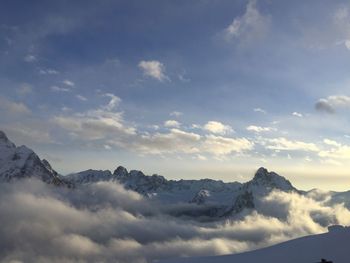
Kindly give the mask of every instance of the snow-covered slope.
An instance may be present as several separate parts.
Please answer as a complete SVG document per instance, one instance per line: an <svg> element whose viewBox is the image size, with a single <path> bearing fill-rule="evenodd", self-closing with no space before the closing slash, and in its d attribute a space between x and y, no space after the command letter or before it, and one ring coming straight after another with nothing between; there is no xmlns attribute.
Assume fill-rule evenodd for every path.
<svg viewBox="0 0 350 263"><path fill-rule="evenodd" d="M4 132L0 131L0 181L9 181L14 179L30 177L34 176L39 178L45 182L52 184L59 185L66 184L55 171L51 167L47 160L42 160L30 149L25 146L16 147L14 143L9 140Z"/></svg>
<svg viewBox="0 0 350 263"><path fill-rule="evenodd" d="M324 259L338 263L346 263L350 262L349 244L350 236L350 227L334 227L330 232L323 234L308 236L289 241L266 248L238 254L219 256L206 257L186 258L161 261L160 263L255 263L259 262L264 263L316 263Z"/></svg>

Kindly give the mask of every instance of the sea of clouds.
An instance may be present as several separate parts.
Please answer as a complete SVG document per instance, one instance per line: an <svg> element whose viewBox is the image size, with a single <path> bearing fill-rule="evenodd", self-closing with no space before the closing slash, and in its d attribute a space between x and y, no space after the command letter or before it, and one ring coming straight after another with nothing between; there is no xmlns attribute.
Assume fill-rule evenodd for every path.
<svg viewBox="0 0 350 263"><path fill-rule="evenodd" d="M341 204L329 205L329 194L318 192L303 196L296 193L285 193L276 191L259 201L255 212L247 212L238 217L211 222L206 222L190 218L174 216L173 210L180 206L170 207L150 200L134 192L125 190L119 183L101 182L74 189L65 189L47 185L35 179L0 184L0 262L36 262L97 262L144 263L172 257L214 255L240 252L262 247L293 238L327 231L327 226L333 224L350 225L350 211Z"/></svg>

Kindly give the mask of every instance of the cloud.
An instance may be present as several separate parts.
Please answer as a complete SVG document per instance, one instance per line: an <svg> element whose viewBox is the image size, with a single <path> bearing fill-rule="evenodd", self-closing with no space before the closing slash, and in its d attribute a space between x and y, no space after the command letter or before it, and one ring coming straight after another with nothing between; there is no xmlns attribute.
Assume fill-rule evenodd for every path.
<svg viewBox="0 0 350 263"><path fill-rule="evenodd" d="M267 149L280 150L299 151L305 151L318 152L319 148L313 143L308 143L301 141L295 141L289 140L283 137L278 137L280 138L268 139L267 140Z"/></svg>
<svg viewBox="0 0 350 263"><path fill-rule="evenodd" d="M252 125L249 126L245 128L249 131L252 131L258 133L263 132L267 132L275 130L274 128L268 127L264 127Z"/></svg>
<svg viewBox="0 0 350 263"><path fill-rule="evenodd" d="M17 94L21 96L24 96L30 94L32 91L33 90L31 85L27 83L22 83L19 88L16 89Z"/></svg>
<svg viewBox="0 0 350 263"><path fill-rule="evenodd" d="M174 128L168 133L163 133L147 134L138 136L135 140L132 146L133 150L139 151L143 153L157 154L170 153L195 153L199 152L201 136L195 133L187 132Z"/></svg>
<svg viewBox="0 0 350 263"><path fill-rule="evenodd" d="M44 75L56 75L60 73L60 72L54 69L40 69L39 72L39 74Z"/></svg>
<svg viewBox="0 0 350 263"><path fill-rule="evenodd" d="M183 113L178 111L174 111L172 112L168 115L175 117L179 117L183 115Z"/></svg>
<svg viewBox="0 0 350 263"><path fill-rule="evenodd" d="M209 121L204 125L204 129L212 133L217 134L225 134L233 131L232 127L231 127L228 125L224 125L223 123L216 121Z"/></svg>
<svg viewBox="0 0 350 263"><path fill-rule="evenodd" d="M346 160L350 159L350 146L348 145L344 145L340 143L333 140L328 139L324 139L323 141L326 145L330 147L331 148L321 150L318 154L321 157L325 158L329 158L328 162L335 162L340 163L336 160Z"/></svg>
<svg viewBox="0 0 350 263"><path fill-rule="evenodd" d="M325 98L321 98L315 105L316 110L324 112L331 114L335 113L337 108L349 108L350 106L350 97L345 95L335 95Z"/></svg>
<svg viewBox="0 0 350 263"><path fill-rule="evenodd" d="M65 79L67 80L62 81L63 84L70 87L74 87L75 85L75 83L70 80Z"/></svg>
<svg viewBox="0 0 350 263"><path fill-rule="evenodd" d="M298 112L293 112L292 115L297 117L302 118L303 116L304 115Z"/></svg>
<svg viewBox="0 0 350 263"><path fill-rule="evenodd" d="M212 222L202 222L195 219L188 220L169 214L169 209L180 212L185 207L197 210L199 206L189 204L163 205L151 199L145 198L134 192L125 190L121 185L111 182L102 182L73 189L53 188L33 179L4 184L0 184L0 221L4 227L0 228L0 256L4 262L81 262L85 263L96 262L142 263L182 256L197 256L236 253L259 248L297 237L325 232L330 224L349 224L350 212L341 204L332 205L326 202L330 194L314 192L312 196L302 196L296 193L273 192L261 200L257 200L257 211L247 211L238 218L229 218Z"/></svg>
<svg viewBox="0 0 350 263"><path fill-rule="evenodd" d="M109 103L105 106L103 108L109 111L112 111L114 109L120 104L121 100L119 97L111 93L107 93L103 95L106 97L109 97L110 99Z"/></svg>
<svg viewBox="0 0 350 263"><path fill-rule="evenodd" d="M71 92L71 89L70 88L55 86L51 86L50 89L51 91L56 92Z"/></svg>
<svg viewBox="0 0 350 263"><path fill-rule="evenodd" d="M31 110L24 104L21 102L15 102L11 101L6 98L2 97L0 97L0 109L1 109L6 112L10 115L27 115L31 114Z"/></svg>
<svg viewBox="0 0 350 263"><path fill-rule="evenodd" d="M29 62L29 63L33 62L37 60L36 56L32 55L33 54L29 54L25 56L24 59L25 62Z"/></svg>
<svg viewBox="0 0 350 263"><path fill-rule="evenodd" d="M218 156L223 155L225 155L233 153L239 153L253 149L254 145L254 143L245 138L230 138L219 136L211 135L207 135L203 144L203 150L206 152L211 153Z"/></svg>
<svg viewBox="0 0 350 263"><path fill-rule="evenodd" d="M60 115L53 118L54 123L63 129L68 131L73 138L78 138L90 141L98 140L102 139L105 140L117 137L121 139L131 135L135 134L135 129L125 123L122 112L118 112L114 111L120 101L120 98L112 94L109 93L104 95L110 98L108 103L96 109L83 112L66 115Z"/></svg>
<svg viewBox="0 0 350 263"><path fill-rule="evenodd" d="M181 124L177 121L175 120L168 120L164 122L164 126L167 127L172 127L179 128Z"/></svg>
<svg viewBox="0 0 350 263"><path fill-rule="evenodd" d="M267 32L269 27L270 21L269 16L262 15L257 8L257 1L251 0L248 2L244 15L236 17L233 21L224 31L225 38L230 41L238 41L247 43L248 42L252 42L257 39L262 38Z"/></svg>
<svg viewBox="0 0 350 263"><path fill-rule="evenodd" d="M86 97L79 94L77 96L76 94L76 98L82 101L87 101L88 99Z"/></svg>
<svg viewBox="0 0 350 263"><path fill-rule="evenodd" d="M265 114L267 113L266 110L259 108L254 108L253 111L255 112L259 112Z"/></svg>
<svg viewBox="0 0 350 263"><path fill-rule="evenodd" d="M161 62L154 60L150 60L152 61L140 61L138 65L138 67L142 70L144 75L147 76L151 77L160 81L169 80L169 79L165 74L165 66Z"/></svg>

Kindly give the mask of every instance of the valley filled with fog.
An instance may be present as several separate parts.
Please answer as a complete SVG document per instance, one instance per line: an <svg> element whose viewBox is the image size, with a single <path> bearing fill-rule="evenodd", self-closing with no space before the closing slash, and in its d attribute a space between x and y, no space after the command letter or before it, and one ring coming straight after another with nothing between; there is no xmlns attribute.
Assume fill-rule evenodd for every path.
<svg viewBox="0 0 350 263"><path fill-rule="evenodd" d="M184 256L215 255L234 253L255 249L305 235L327 232L327 226L334 224L350 225L350 210L341 204L329 205L329 194L321 192L313 192L305 196L294 193L286 193L279 191L273 191L259 202L257 209L229 218L207 222L201 222L191 218L171 216L168 211L176 209L179 204L171 206L151 201L135 192L125 190L120 184L113 182L100 182L87 185L74 189L61 188L46 184L36 179L25 179L20 181L0 184L0 222L4 227L0 228L0 258L4 262L149 262L153 260ZM192 204L195 210L197 205Z"/></svg>

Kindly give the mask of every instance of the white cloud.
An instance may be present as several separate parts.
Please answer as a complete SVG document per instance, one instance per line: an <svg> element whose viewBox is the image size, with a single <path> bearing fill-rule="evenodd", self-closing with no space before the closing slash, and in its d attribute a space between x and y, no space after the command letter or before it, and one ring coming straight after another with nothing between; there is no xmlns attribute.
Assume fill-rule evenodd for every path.
<svg viewBox="0 0 350 263"><path fill-rule="evenodd" d="M209 121L204 125L204 129L212 133L217 134L225 134L233 131L232 127L228 125L224 125L223 123L216 121Z"/></svg>
<svg viewBox="0 0 350 263"><path fill-rule="evenodd" d="M258 133L263 132L267 132L275 130L274 128L270 127L264 127L252 125L249 126L245 128L249 131L252 131Z"/></svg>
<svg viewBox="0 0 350 263"><path fill-rule="evenodd" d="M230 154L234 152L239 153L253 149L254 145L254 143L245 138L229 138L220 136L210 135L206 135L203 144L203 151L214 154L215 155L225 155Z"/></svg>
<svg viewBox="0 0 350 263"><path fill-rule="evenodd" d="M115 112L114 110L120 100L120 98L110 93L105 95L111 98L108 104L96 109L78 113L71 113L68 115L55 116L53 120L55 124L70 132L70 134L76 138L87 140L99 140L101 139L106 140L115 138L124 139L130 135L134 135L136 131L133 127L126 125L121 112Z"/></svg>
<svg viewBox="0 0 350 263"><path fill-rule="evenodd" d="M265 16L261 14L257 8L257 1L251 0L248 3L244 14L235 18L231 24L224 30L225 38L228 40L237 40L245 42L251 42L264 36L268 30L270 22L269 16Z"/></svg>
<svg viewBox="0 0 350 263"><path fill-rule="evenodd" d="M345 43L346 48L350 50L350 39L346 39L348 40L345 40L344 45Z"/></svg>
<svg viewBox="0 0 350 263"><path fill-rule="evenodd" d="M199 151L201 136L195 133L187 132L178 129L172 128L169 133L160 133L141 135L139 137L135 138L132 144L132 148L143 153L159 154L168 153L198 153ZM130 147L130 145L126 144L126 147Z"/></svg>
<svg viewBox="0 0 350 263"><path fill-rule="evenodd" d="M71 90L70 88L55 86L51 86L50 89L51 91L56 92L70 92Z"/></svg>
<svg viewBox="0 0 350 263"><path fill-rule="evenodd" d="M31 114L31 110L24 104L21 102L15 102L11 101L6 98L2 97L0 97L0 109L1 109L11 115L26 115Z"/></svg>
<svg viewBox="0 0 350 263"><path fill-rule="evenodd" d="M304 115L298 112L293 112L292 115L297 117L302 118L303 116Z"/></svg>
<svg viewBox="0 0 350 263"><path fill-rule="evenodd" d="M331 140L326 138L326 139L323 140L324 143L331 146L341 147L341 144L333 140Z"/></svg>
<svg viewBox="0 0 350 263"><path fill-rule="evenodd" d="M75 83L73 81L69 80L65 79L67 80L65 80L61 82L67 86L72 87L76 86L75 85Z"/></svg>
<svg viewBox="0 0 350 263"><path fill-rule="evenodd" d="M268 113L263 109L259 108L254 108L253 111L255 112L259 112L264 114Z"/></svg>
<svg viewBox="0 0 350 263"><path fill-rule="evenodd" d="M296 151L296 150L301 151L305 151L318 152L319 148L313 143L308 143L301 141L296 141L289 140L283 137L278 137L280 138L268 139L267 140L267 149L279 150L283 150Z"/></svg>
<svg viewBox="0 0 350 263"><path fill-rule="evenodd" d="M325 140L323 142L327 145L331 147L330 149L324 149L317 154L321 157L330 159L334 161L338 162L338 160L349 160L350 158L350 146L348 145L344 145L335 141L327 139L323 139Z"/></svg>
<svg viewBox="0 0 350 263"><path fill-rule="evenodd" d="M39 72L39 74L44 75L55 75L59 74L59 71L58 71L54 69L40 69Z"/></svg>
<svg viewBox="0 0 350 263"><path fill-rule="evenodd" d="M85 97L79 94L75 96L77 97L76 98L82 101L86 101L89 100Z"/></svg>
<svg viewBox="0 0 350 263"><path fill-rule="evenodd" d="M150 60L152 61L140 61L138 65L141 70L142 70L144 75L147 76L154 78L160 81L169 80L169 79L165 74L165 66L161 62L154 60Z"/></svg>
<svg viewBox="0 0 350 263"><path fill-rule="evenodd" d="M36 56L32 55L33 54L29 54L24 57L24 61L29 62L33 62L37 60Z"/></svg>
<svg viewBox="0 0 350 263"><path fill-rule="evenodd" d="M183 113L178 111L174 111L172 112L168 115L175 117L179 117L183 115Z"/></svg>
<svg viewBox="0 0 350 263"><path fill-rule="evenodd" d="M175 120L168 120L164 122L164 126L167 127L172 127L179 128L181 124L177 121Z"/></svg>
<svg viewBox="0 0 350 263"><path fill-rule="evenodd" d="M103 95L106 97L109 97L110 99L109 103L105 106L103 108L109 111L112 111L114 109L120 104L121 100L119 97L111 93L107 93Z"/></svg>

